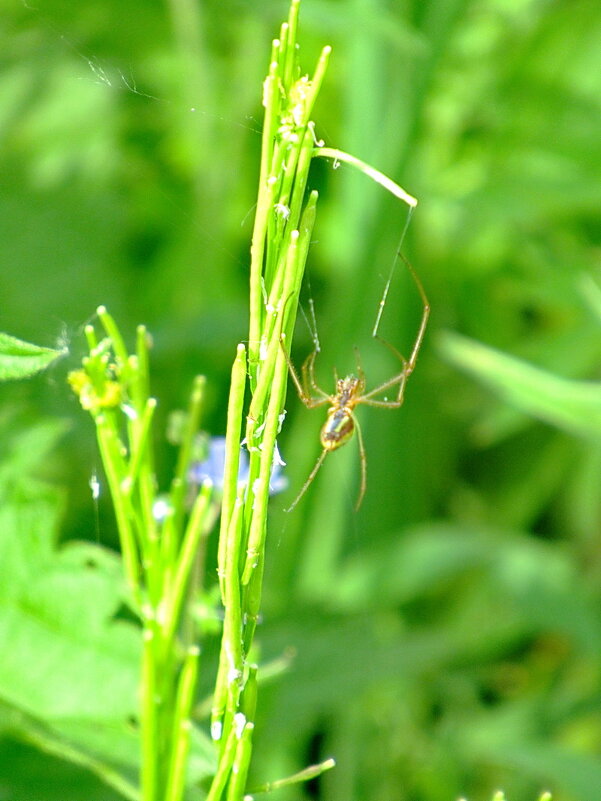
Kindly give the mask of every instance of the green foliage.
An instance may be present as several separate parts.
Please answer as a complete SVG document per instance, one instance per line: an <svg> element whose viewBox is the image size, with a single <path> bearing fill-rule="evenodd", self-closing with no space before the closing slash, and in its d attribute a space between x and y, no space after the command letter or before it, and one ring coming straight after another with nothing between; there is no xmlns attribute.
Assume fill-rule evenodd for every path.
<svg viewBox="0 0 601 801"><path fill-rule="evenodd" d="M64 499L55 488L32 479L31 470L44 457L44 423L27 433L17 430L14 449L6 455L1 467L0 496L0 637L11 646L4 649L0 670L1 721L3 730L52 754L71 760L102 776L131 771L137 763L138 740L131 721L136 715L136 691L140 640L135 626L113 618L123 599L122 567L117 555L93 543L73 542L57 549L55 542ZM62 428L53 426L54 441ZM24 457L30 467L24 471Z"/></svg>
<svg viewBox="0 0 601 801"><path fill-rule="evenodd" d="M95 543L70 542L57 549L55 542L63 504L62 494L47 484L32 479L30 470L36 467L63 427L41 423L26 435L19 430L14 438L15 445L0 467L0 639L11 646L4 650L0 666L0 725L5 733L91 771L126 797L139 798L135 786L139 761L138 684L141 639L139 627L126 619L115 617L128 597L119 556ZM203 778L211 769L211 755L202 739L196 738L191 778Z"/></svg>
<svg viewBox="0 0 601 801"><path fill-rule="evenodd" d="M0 381L27 378L48 367L51 363L65 354L66 350L58 350L37 346L23 341L6 334L0 332Z"/></svg>
<svg viewBox="0 0 601 801"><path fill-rule="evenodd" d="M350 0L346 3L302 0L303 52L311 65L324 40L334 47L316 113L317 135L380 168L420 199L408 233L407 250L433 305L431 324L401 411L360 410L368 457L368 491L359 515L352 512L360 471L351 445L333 456L292 515L282 511L305 481L318 454L319 411L309 412L291 395L279 443L288 466L290 497L272 500L262 620L257 632L260 665L286 662L291 668L261 687L250 787L264 784L334 755L338 766L311 784L308 792L329 801L411 801L490 800L493 788L504 787L509 801L531 801L549 786L555 801L593 801L600 785L599 531L601 527L601 466L595 402L601 355L598 314L582 289L582 273L598 281L601 140L599 134L601 8L596 0L448 0ZM248 247L258 169L260 97L269 43L287 4L223 2L158 4L91 1L81 5L15 3L5 15L0 112L3 136L0 176L3 329L43 343L65 324L71 336L99 302L108 304L127 332L142 318L153 332L158 427L169 409L184 405L190 380L200 369L207 377L205 427L223 433L232 353L247 336ZM38 557L50 577L64 575L72 549L77 588L104 583L96 617L86 596L81 617L95 626L110 655L109 632L128 629L108 613L112 559L97 556L99 577L85 561L83 546L34 547L19 569L13 533L4 526L0 535L18 575L3 580L1 613L32 629L31 609L47 604L58 622L49 656L30 643L22 673L2 694L1 792L11 799L108 798L80 770L50 756L75 752L113 766L101 729L69 732L22 701L48 708L52 700L31 679L39 664L59 703L69 701L48 661L77 622L44 581L37 592L19 579ZM308 184L320 191L320 215L310 251L304 297L313 297L322 351L316 363L321 385L353 368L357 344L370 386L391 375L392 358L369 336L404 219L397 202L344 165L338 170L316 160ZM88 480L100 463L87 425L54 382L62 362L39 380L2 385L2 408L20 416L2 434L3 472L10 461L28 478L2 497L6 520L51 539L63 506L65 538L117 543L103 476L99 502L90 501ZM407 278L397 269L382 321L382 335L404 353L413 339L420 312ZM52 451L48 414L71 418L73 428ZM313 343L297 326L293 359L301 363ZM92 698L81 702L87 710L106 689L92 664ZM277 790L280 801L303 798L303 790L294 785ZM158 447L157 473L165 476L173 454ZM500 400L470 380L476 354L479 374ZM67 663L62 668L80 691L85 680ZM467 337L451 340L438 351L440 329ZM58 500L48 488L61 482L69 493ZM113 748L125 754L120 729ZM15 736L42 749L14 745ZM87 639L79 629L78 654Z"/></svg>
<svg viewBox="0 0 601 801"><path fill-rule="evenodd" d="M448 332L441 341L443 354L453 363L466 371L493 389L508 403L517 409L575 435L596 440L601 437L601 387L598 383L570 380L528 364L520 360Z"/></svg>
<svg viewBox="0 0 601 801"><path fill-rule="evenodd" d="M179 454L162 515L155 513L159 500L152 441L152 422L157 400L149 396L149 339L145 328L138 325L135 352L129 353L119 328L104 306L97 310L104 335L99 341L92 324L85 328L90 353L82 361L82 368L69 374L69 383L93 419L117 522L127 586L127 602L142 625L136 634L140 646L139 715L139 744L134 756L137 765L136 783L127 789L127 796L145 801L181 801L188 785L198 783L206 774L213 775L212 755L205 736L192 722L200 651L198 641L200 633L191 609L193 600L203 592L206 540L213 526L216 510L211 507L212 481L205 480L188 507L186 500L192 487L188 477L194 438L198 429L205 379L195 378L188 409L179 437ZM105 775L104 780L118 787L121 782ZM138 696L130 686L130 699Z"/></svg>

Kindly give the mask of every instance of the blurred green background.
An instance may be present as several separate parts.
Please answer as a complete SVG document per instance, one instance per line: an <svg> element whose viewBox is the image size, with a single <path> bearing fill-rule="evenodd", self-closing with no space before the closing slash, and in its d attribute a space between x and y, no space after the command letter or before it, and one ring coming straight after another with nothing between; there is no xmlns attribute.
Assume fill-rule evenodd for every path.
<svg viewBox="0 0 601 801"><path fill-rule="evenodd" d="M318 136L378 167L420 199L404 246L432 301L431 324L401 411L359 408L368 457L368 492L359 514L354 513L360 466L355 443L330 457L295 512L282 512L306 478L319 452L320 411L306 411L291 388L281 446L290 483L287 495L274 498L261 642L262 660L290 657L290 670L262 687L253 780L273 779L334 754L338 768L305 788L279 793L278 798L371 801L450 801L463 794L476 801L502 786L513 801L531 801L541 789L553 789L557 801L601 800L601 447L594 441L577 440L504 405L446 361L439 344L446 330L456 331L567 377L596 379L601 361L601 325L584 292L583 276L601 278L601 6L597 0L302 0L301 59L309 72L323 44L334 46L329 70L315 114ZM154 334L154 385L164 425L169 411L184 405L194 373L208 375L206 430L223 434L229 373L236 343L247 336L247 270L260 147L261 89L271 41L288 10L286 2L88 0L84 3L20 1L3 10L0 82L0 329L45 346L69 339L72 354L56 368L33 381L2 387L2 417L17 432L42 415L69 420L59 449L39 467L48 479L67 487L63 537L115 543L112 514L103 497L95 506L87 483L99 466L93 430L63 380L83 354L82 326L104 302L127 333L143 321ZM311 183L321 194L304 300L313 299L322 351L317 363L320 384L329 389L334 371L352 370L357 345L371 386L396 373L399 364L369 336L407 211L363 176L315 162ZM69 767L6 740L0 748L0 800L113 798ZM408 354L419 323L420 300L401 263L394 278L380 333ZM300 321L294 348L298 364L310 350L312 338ZM174 454L159 443L159 467L164 475Z"/></svg>

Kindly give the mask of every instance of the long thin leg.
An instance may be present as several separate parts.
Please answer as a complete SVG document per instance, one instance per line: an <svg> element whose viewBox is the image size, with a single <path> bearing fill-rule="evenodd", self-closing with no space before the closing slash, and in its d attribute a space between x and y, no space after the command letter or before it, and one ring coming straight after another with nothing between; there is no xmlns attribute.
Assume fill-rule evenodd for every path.
<svg viewBox="0 0 601 801"><path fill-rule="evenodd" d="M396 400L382 400L374 399L368 396L362 396L356 403L363 403L366 405L383 408L398 408L403 405L405 385L407 380L407 374L402 373L392 381L392 386L400 380L400 385L399 392ZM387 388L388 383L376 389L377 392Z"/></svg>
<svg viewBox="0 0 601 801"><path fill-rule="evenodd" d="M355 346L354 348L357 374L361 381L365 384L365 376L362 365L359 349Z"/></svg>
<svg viewBox="0 0 601 801"><path fill-rule="evenodd" d="M285 334L281 334L280 342L289 370L291 376L299 397L302 402L309 408L315 408L324 405L331 399L323 393L324 397L316 399L306 392L303 386L295 368L288 354L284 344ZM304 370L305 365L303 365L303 374Z"/></svg>
<svg viewBox="0 0 601 801"><path fill-rule="evenodd" d="M303 387L307 396L311 397L311 389L319 395L323 399L331 401L331 397L323 390L317 384L315 377L314 367L316 356L318 351L314 350L304 361L302 368Z"/></svg>
<svg viewBox="0 0 601 801"><path fill-rule="evenodd" d="M402 398L402 390L408 375L409 374L404 371L384 382L360 397L358 402L362 403L364 402L369 404L367 405L378 405L383 404L387 406L400 406ZM372 403L371 398L375 395L388 389L394 386L400 382L401 387L396 400L392 401L384 400Z"/></svg>
<svg viewBox="0 0 601 801"><path fill-rule="evenodd" d="M304 484L300 491L290 506L284 511L290 512L294 509L303 496L315 477L322 465L329 451L324 449L320 455L310 474Z"/></svg>
<svg viewBox="0 0 601 801"><path fill-rule="evenodd" d="M407 378L414 370L425 333L430 313L430 306L422 283L413 267L403 254L399 252L399 256L403 259L412 277L420 295L423 305L422 317L409 360L405 359L393 345L378 335L376 328L373 335L391 350L394 355L401 361L403 371L396 376L371 390L360 398L360 402L364 402L369 405L385 407L399 407L402 403ZM396 401L372 400L373 396L395 385L399 382L399 388Z"/></svg>
<svg viewBox="0 0 601 801"><path fill-rule="evenodd" d="M401 257L409 270L420 295L423 305L422 318L416 339L409 359L405 367L406 376L410 375L414 368L416 363L418 354L421 347L428 321L430 312L430 305L422 283L413 267L401 252Z"/></svg>
<svg viewBox="0 0 601 801"><path fill-rule="evenodd" d="M353 420L355 424L356 432L357 430L361 467L361 481L359 494L355 506L355 511L358 511L366 491L367 479L367 460L362 433L359 423L355 415L353 413Z"/></svg>
<svg viewBox="0 0 601 801"><path fill-rule="evenodd" d="M416 338L411 353L409 360L405 360L400 354L397 349L381 337L374 331L375 337L388 346L390 350L398 356L403 364L403 371L407 376L411 374L414 369L421 346L429 318L430 310L429 302L422 283L413 267L403 254L399 251L399 255L405 263L418 290L423 306L422 317Z"/></svg>
<svg viewBox="0 0 601 801"><path fill-rule="evenodd" d="M361 429L357 418L353 415L355 426L357 432L360 457L361 470L360 491L355 506L355 511L358 511L365 495L367 483L367 458ZM312 470L298 494L292 503L285 511L290 512L295 508L316 476L330 450L323 449L317 461Z"/></svg>

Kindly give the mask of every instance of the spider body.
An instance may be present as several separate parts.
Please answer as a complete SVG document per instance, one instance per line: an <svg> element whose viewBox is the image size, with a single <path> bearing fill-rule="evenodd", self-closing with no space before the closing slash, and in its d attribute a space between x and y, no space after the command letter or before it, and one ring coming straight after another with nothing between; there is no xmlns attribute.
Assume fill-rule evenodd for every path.
<svg viewBox="0 0 601 801"><path fill-rule="evenodd" d="M357 430L361 465L361 483L355 509L359 508L366 490L366 470L367 460L360 426L354 412L355 407L360 404L389 409L400 407L403 402L406 383L415 366L429 317L430 307L423 286L410 264L405 260L407 266L419 292L423 306L421 321L409 359L405 359L394 346L377 335L379 316L373 336L381 341L401 363L401 369L399 373L370 390L366 390L366 380L357 354L357 376L351 374L341 379L336 378L336 394L328 394L318 386L315 376L315 362L317 347L303 363L300 378L293 365L284 343L285 335L281 335L281 345L292 378L300 399L307 408L311 409L329 404L326 420L319 433L322 451L315 465L296 498L288 509L289 512L295 507L315 477L328 453L341 447L349 441ZM396 397L392 400L380 394L392 388L396 388Z"/></svg>
<svg viewBox="0 0 601 801"><path fill-rule="evenodd" d="M320 432L320 442L325 451L332 451L338 449L352 438L355 430L355 420L352 410L364 389L364 380L351 375L337 381L337 394L328 398L331 404L327 414L327 418Z"/></svg>

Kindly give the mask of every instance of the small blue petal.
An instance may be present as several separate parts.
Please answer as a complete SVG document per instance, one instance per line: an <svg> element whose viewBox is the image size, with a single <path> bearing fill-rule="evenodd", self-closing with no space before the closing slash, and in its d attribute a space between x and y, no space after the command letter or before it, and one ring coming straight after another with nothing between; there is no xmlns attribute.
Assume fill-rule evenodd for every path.
<svg viewBox="0 0 601 801"><path fill-rule="evenodd" d="M225 437L215 437L210 439L208 455L204 461L192 463L189 470L188 477L191 483L199 485L209 478L218 492L223 490L223 482L225 462ZM270 482L270 494L276 494L286 489L288 485L288 481L282 473L283 462L276 447ZM238 486L247 486L249 473L249 460L248 453L245 448L241 447L239 461Z"/></svg>

